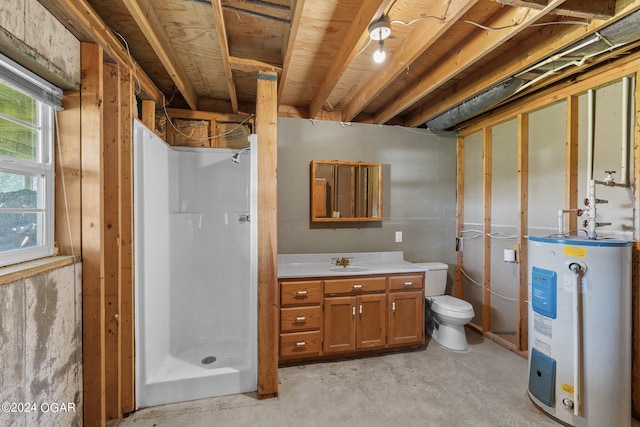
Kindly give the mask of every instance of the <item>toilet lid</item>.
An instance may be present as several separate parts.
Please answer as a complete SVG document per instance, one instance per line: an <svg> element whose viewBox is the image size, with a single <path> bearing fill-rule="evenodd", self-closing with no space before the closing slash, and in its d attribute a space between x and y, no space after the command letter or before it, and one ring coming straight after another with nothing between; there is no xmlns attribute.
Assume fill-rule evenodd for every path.
<svg viewBox="0 0 640 427"><path fill-rule="evenodd" d="M437 296L431 297L432 301L431 309L437 313L439 308L452 312L463 312L468 311L473 309L472 305L468 302L461 299L457 298L447 295Z"/></svg>

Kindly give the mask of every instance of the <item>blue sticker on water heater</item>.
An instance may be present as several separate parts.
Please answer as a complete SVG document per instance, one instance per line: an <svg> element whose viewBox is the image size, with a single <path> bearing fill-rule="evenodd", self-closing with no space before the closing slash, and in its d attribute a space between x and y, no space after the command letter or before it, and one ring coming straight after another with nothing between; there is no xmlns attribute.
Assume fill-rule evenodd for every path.
<svg viewBox="0 0 640 427"><path fill-rule="evenodd" d="M542 269L534 266L532 269L532 292L531 299L532 309L536 312L550 318L555 319L557 315L557 274L553 271Z"/></svg>

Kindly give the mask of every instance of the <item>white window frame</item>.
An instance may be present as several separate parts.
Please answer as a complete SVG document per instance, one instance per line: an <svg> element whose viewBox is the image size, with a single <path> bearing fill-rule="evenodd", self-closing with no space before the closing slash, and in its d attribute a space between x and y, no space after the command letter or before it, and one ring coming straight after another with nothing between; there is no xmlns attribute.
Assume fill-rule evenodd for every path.
<svg viewBox="0 0 640 427"><path fill-rule="evenodd" d="M4 209L0 208L0 212L16 212L45 213L40 218L38 224L38 238L36 246L0 252L0 266L4 266L32 260L53 255L54 249L55 178L54 149L55 109L59 107L62 94L61 90L52 85L0 54L0 83L24 94L30 97L36 101L37 125L22 122L18 119L0 113L0 117L33 129L37 132L37 159L31 161L0 155L0 171L8 173L38 176L38 198L37 209Z"/></svg>

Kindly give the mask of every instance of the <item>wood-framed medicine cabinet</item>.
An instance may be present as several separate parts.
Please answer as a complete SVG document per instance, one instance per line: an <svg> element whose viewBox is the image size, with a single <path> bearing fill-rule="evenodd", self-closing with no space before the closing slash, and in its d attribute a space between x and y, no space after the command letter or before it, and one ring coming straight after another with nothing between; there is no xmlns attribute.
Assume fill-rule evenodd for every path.
<svg viewBox="0 0 640 427"><path fill-rule="evenodd" d="M319 160L312 160L310 164L310 216L311 222L365 222L382 221L382 163L376 162L358 162Z"/></svg>

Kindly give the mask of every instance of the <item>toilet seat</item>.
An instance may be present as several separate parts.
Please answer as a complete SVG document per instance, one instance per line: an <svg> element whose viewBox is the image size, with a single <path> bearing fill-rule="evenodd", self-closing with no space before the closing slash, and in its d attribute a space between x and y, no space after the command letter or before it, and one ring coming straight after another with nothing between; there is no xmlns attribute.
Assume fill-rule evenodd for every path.
<svg viewBox="0 0 640 427"><path fill-rule="evenodd" d="M470 316L473 317L474 313L473 306L467 301L447 295L440 296L436 296L430 297L432 302L431 309L435 313L452 317L466 317Z"/></svg>

